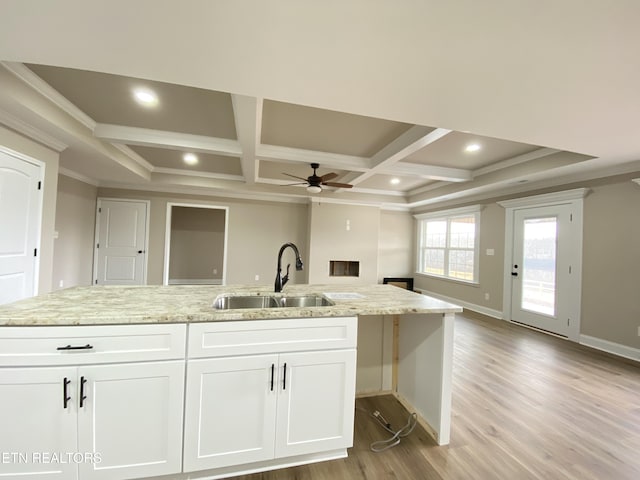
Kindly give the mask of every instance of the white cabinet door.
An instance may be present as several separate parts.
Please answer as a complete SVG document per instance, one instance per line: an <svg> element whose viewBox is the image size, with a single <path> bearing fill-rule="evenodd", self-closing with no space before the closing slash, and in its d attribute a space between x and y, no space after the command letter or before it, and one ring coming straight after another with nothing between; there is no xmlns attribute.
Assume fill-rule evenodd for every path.
<svg viewBox="0 0 640 480"><path fill-rule="evenodd" d="M183 398L184 388L184 361L92 366L83 366L78 368L78 437L81 450L98 454L101 459L100 463L84 463L79 466L81 480L115 480L180 473L181 469Z"/></svg>
<svg viewBox="0 0 640 480"><path fill-rule="evenodd" d="M276 457L284 457L350 447L353 443L353 433L356 350L339 350L283 354L280 355L280 375L277 414Z"/></svg>
<svg viewBox="0 0 640 480"><path fill-rule="evenodd" d="M184 468L184 472L222 467L270 459L274 457L275 413L277 390L277 372L278 354L207 359L189 361L186 390Z"/></svg>
<svg viewBox="0 0 640 480"><path fill-rule="evenodd" d="M0 463L0 478L16 479L61 480L72 480L77 478L78 466L65 456L78 451L76 426L77 418L75 388L76 390L76 367L54 368L8 368L0 369L0 453L3 457ZM51 458L51 453L63 454L64 458ZM66 397L70 399L65 401L65 378L66 382Z"/></svg>

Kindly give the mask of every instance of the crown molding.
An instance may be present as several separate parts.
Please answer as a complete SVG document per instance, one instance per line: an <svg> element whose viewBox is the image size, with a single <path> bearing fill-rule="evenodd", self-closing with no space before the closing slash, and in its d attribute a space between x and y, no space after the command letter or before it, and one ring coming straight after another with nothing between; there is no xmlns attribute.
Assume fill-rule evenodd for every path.
<svg viewBox="0 0 640 480"><path fill-rule="evenodd" d="M53 103L58 107L91 130L95 128L96 122L63 96L56 90L38 76L22 63L14 62L0 62L4 67L14 75Z"/></svg>
<svg viewBox="0 0 640 480"><path fill-rule="evenodd" d="M483 175L524 163L547 156L562 152L560 150L549 148L540 148L534 151L513 157L507 159L478 169L473 171L473 178Z"/></svg>
<svg viewBox="0 0 640 480"><path fill-rule="evenodd" d="M68 169L63 167L59 167L58 174L80 181L84 183L92 185L96 187L100 186L99 182L91 178L84 175Z"/></svg>
<svg viewBox="0 0 640 480"><path fill-rule="evenodd" d="M20 119L5 111L0 108L0 123L6 126L59 153L68 148L68 145L62 142L56 138L26 123Z"/></svg>
<svg viewBox="0 0 640 480"><path fill-rule="evenodd" d="M146 169L150 172L154 171L154 166L149 162L130 148L127 145L115 143L112 143L112 145L123 153L128 157Z"/></svg>
<svg viewBox="0 0 640 480"><path fill-rule="evenodd" d="M280 161L292 163L302 163L307 164L314 163L318 163L322 166L344 170L360 171L362 172L367 171L370 167L369 159L364 157L340 154L280 146L264 144L260 144L257 148L256 157L262 160Z"/></svg>
<svg viewBox="0 0 640 480"><path fill-rule="evenodd" d="M535 206L539 206L545 204L552 204L569 203L575 200L579 200L585 198L591 190L588 188L580 188L563 191L520 198L496 202L501 206L505 208L517 208Z"/></svg>

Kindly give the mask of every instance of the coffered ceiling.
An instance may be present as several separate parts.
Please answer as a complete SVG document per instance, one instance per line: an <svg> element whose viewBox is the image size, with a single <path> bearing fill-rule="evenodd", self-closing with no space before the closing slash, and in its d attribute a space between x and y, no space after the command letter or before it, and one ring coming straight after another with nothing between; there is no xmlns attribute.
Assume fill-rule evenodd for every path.
<svg viewBox="0 0 640 480"><path fill-rule="evenodd" d="M492 30L493 20L481 19L487 38L462 33L450 44L444 64L410 12L399 7L391 17L378 6L366 5L369 18L387 18L388 25L375 34L356 23L349 41L316 45L305 28L324 26L344 40L345 24L320 14L314 21L307 14L329 13L335 6L307 6L291 3L264 12L274 23L296 31L308 50L304 59L292 44L283 45L274 29L252 23L263 39L232 43L230 35L226 58L216 40L229 22L237 26L234 2L183 2L158 14L154 24L140 23L109 37L109 32L137 17L138 13L118 9L119 1L83 9L73 0L58 3L56 13L28 9L28 2L8 2L0 28L0 122L60 151L61 172L97 185L291 201L322 200L406 209L568 183L578 178L639 170L640 149L622 126L608 144L594 137L594 127L575 103L575 94L601 95L588 105L596 116L616 117L607 110L618 104L613 92L610 104L602 101L601 92L587 75L569 86L565 69L556 70L556 88L566 91L567 103L554 105L536 87L533 76L524 81L520 71L501 70L489 87L485 76L511 57L502 47L478 56L470 42L468 59L478 69L471 76L464 63L454 68L453 60L464 61L458 46L463 39L507 41L504 29ZM319 163L318 175L334 172L333 182L352 184L352 188L323 187L322 193L310 193L291 176L305 178L312 174L311 163ZM162 30L174 15L194 22L187 39L169 28ZM18 25L32 20L38 27L25 42L9 46L19 35ZM154 105L140 105L133 96L138 88L156 95ZM440 4L424 22L430 23L438 16L451 20L453 12ZM209 18L217 27L212 38L204 34L198 16ZM555 59L556 50L542 40L530 47ZM396 47L399 36L413 39L400 50L386 51L383 40ZM70 47L66 27L87 32ZM156 55L132 64L131 49ZM546 88L548 72L537 71L537 83ZM102 48L98 41L108 39L119 54ZM376 44L379 63L366 52ZM289 57L276 59L266 45ZM299 20L300 25L281 24L285 18ZM351 63L342 61L344 48L350 52ZM185 163L187 152L197 157L197 162ZM107 10L112 24L100 24ZM437 27L443 38L453 39L447 31ZM95 49L91 54L80 46L86 43ZM166 43L161 35L170 35L174 43ZM333 51L333 64L323 55ZM575 108L571 123L565 114ZM350 19L351 6L341 12ZM513 97L514 87L521 87L519 96ZM165 64L154 60L162 52ZM575 132L583 128L584 142ZM80 21L95 26L90 32ZM555 11L556 19L569 12ZM545 104L545 116L536 111ZM534 28L523 20L522 29ZM584 64L576 57L576 70ZM588 11L582 20L592 22ZM513 84L516 72L521 85ZM78 22L68 23L64 14ZM274 84L274 73L282 82Z"/></svg>

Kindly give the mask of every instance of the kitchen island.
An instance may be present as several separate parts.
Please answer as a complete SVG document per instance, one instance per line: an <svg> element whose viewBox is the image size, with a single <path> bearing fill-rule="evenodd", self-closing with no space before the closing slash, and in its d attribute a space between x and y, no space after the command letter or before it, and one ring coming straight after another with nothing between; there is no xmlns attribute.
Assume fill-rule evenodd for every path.
<svg viewBox="0 0 640 480"><path fill-rule="evenodd" d="M451 407L451 387L454 314L462 310L458 306L388 285L289 285L282 294L291 296L320 295L329 298L335 304L328 306L216 310L211 307L217 295L260 295L273 294L267 286L227 286L202 286L78 287L14 303L0 308L0 364L9 367L17 347L2 333L11 331L14 336L26 338L40 329L53 327L72 328L121 328L125 325L180 327L189 332L189 347L184 346L188 334L183 333L181 346L167 348L182 349L183 363L187 351L196 352L190 342L197 331L203 336L208 324L217 332L225 328L224 321L239 331L243 322L256 325L255 320L265 320L264 325L271 323L284 332L285 319L298 320L310 331L341 332L332 320L355 318L361 323L371 316L393 317L393 392L409 410L417 412L423 424L441 446L449 443ZM81 350L91 345L63 345L47 364L41 354L29 356L30 365L63 365L71 352L64 349L79 349L72 352L74 360L85 357L100 358L99 343L90 352ZM128 353L127 362L143 361L145 354ZM178 478L224 478L225 470L213 476L184 476ZM308 457L308 462L340 457L336 450L333 457ZM271 342L284 344L283 352L296 350L277 339ZM284 383L275 373L275 378L286 386L286 362L284 362ZM282 465L266 462L263 469L274 468ZM178 359L180 354L173 352L166 360ZM102 478L95 475L83 475L79 478ZM155 345L151 350L161 351L164 346ZM273 391L274 375L272 365L271 386ZM157 341L161 335L149 335ZM128 347L120 347L120 352L126 352Z"/></svg>

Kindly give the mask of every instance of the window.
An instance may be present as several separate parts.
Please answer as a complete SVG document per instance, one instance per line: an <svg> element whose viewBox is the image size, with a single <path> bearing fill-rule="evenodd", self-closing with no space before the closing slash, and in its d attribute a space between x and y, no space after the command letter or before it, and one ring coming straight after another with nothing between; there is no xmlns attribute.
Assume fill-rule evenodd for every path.
<svg viewBox="0 0 640 480"><path fill-rule="evenodd" d="M478 283L478 260L479 242L480 206L475 206L441 212L417 215L415 217L418 221L418 257L417 273L442 277L474 283Z"/></svg>

